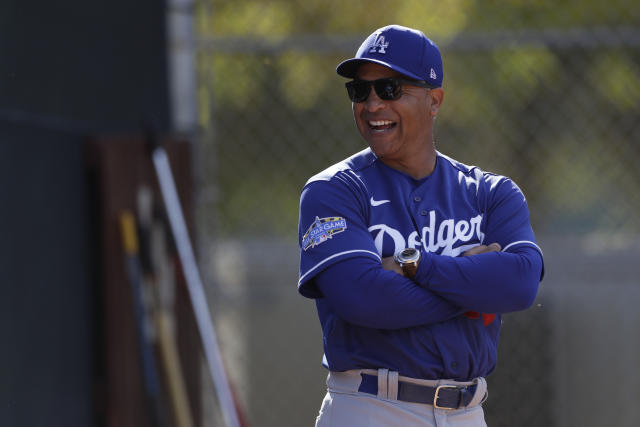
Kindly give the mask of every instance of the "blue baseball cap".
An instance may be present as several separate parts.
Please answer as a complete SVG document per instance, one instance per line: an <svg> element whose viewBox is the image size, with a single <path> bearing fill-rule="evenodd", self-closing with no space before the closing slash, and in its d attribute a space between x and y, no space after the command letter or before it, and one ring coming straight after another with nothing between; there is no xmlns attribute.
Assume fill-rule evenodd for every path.
<svg viewBox="0 0 640 427"><path fill-rule="evenodd" d="M397 25L389 25L376 30L361 44L354 58L343 61L337 66L336 70L339 75L349 78L354 78L358 68L363 62L371 62L385 66L413 79L425 81L435 87L441 87L443 79L443 70L441 54L437 46L421 31Z"/></svg>

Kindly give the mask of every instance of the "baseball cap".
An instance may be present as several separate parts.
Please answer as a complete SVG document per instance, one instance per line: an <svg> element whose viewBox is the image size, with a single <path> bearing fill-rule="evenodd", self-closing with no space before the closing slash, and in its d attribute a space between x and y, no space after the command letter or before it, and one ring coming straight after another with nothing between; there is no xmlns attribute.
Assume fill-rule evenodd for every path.
<svg viewBox="0 0 640 427"><path fill-rule="evenodd" d="M354 78L358 67L365 62L376 63L390 68L404 75L417 80L423 80L435 87L441 87L443 78L443 71L441 55L437 46L421 31L398 25L389 25L376 30L361 44L354 58L348 59L342 62L337 66L336 70L339 75L349 78Z"/></svg>

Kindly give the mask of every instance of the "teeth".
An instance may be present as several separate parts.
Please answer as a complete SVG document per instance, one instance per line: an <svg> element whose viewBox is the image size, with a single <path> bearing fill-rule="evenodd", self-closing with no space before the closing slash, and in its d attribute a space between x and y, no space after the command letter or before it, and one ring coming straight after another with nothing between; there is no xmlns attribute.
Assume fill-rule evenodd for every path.
<svg viewBox="0 0 640 427"><path fill-rule="evenodd" d="M369 121L370 126L381 126L390 125L394 122L391 121L383 120L380 120L376 121Z"/></svg>

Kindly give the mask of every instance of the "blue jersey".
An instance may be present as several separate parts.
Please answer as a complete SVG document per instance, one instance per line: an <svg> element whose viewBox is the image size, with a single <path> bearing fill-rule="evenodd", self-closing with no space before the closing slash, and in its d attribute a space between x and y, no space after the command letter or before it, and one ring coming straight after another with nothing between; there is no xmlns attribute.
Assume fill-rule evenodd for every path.
<svg viewBox="0 0 640 427"><path fill-rule="evenodd" d="M410 377L431 379L446 378L464 380L487 375L495 368L501 313L525 308L521 302L515 302L521 274L526 270L528 287L527 305L531 303L541 276L542 258L531 227L525 198L519 188L507 178L464 165L438 152L434 172L420 181L385 165L368 148L311 178L301 192L299 238L301 256L298 289L302 295L315 299L323 331L325 355L323 363L331 370L341 371L360 368L390 368ZM394 255L407 247L420 249L424 256L414 281L381 269L380 258ZM475 246L494 242L501 244L503 253L458 257ZM498 318L473 316L474 310L497 314ZM372 312L366 312L367 307L378 307Z"/></svg>

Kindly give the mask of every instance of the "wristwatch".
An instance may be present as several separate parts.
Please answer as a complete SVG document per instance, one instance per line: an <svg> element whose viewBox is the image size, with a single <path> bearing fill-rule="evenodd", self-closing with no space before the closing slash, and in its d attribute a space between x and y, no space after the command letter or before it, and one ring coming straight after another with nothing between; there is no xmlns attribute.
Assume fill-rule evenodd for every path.
<svg viewBox="0 0 640 427"><path fill-rule="evenodd" d="M414 248L407 248L395 255L395 259L402 269L406 277L413 278L416 274L421 255L420 256L420 251Z"/></svg>

